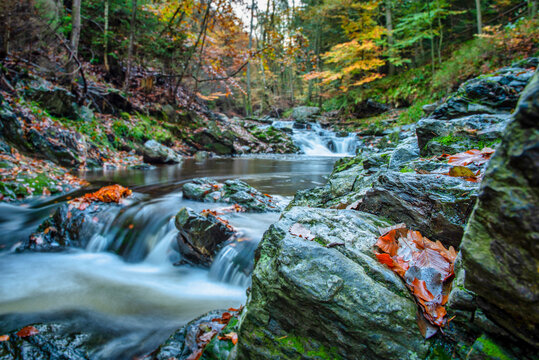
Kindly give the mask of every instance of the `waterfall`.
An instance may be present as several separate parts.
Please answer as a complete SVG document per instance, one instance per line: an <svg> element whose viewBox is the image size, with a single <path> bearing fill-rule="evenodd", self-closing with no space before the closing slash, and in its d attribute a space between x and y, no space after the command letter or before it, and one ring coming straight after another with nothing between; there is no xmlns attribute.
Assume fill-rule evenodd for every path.
<svg viewBox="0 0 539 360"><path fill-rule="evenodd" d="M311 123L299 124L292 121L274 121L271 126L281 129L288 129L292 134L291 136L294 143L305 155L314 156L351 156L355 155L359 142L355 134L349 133L343 136L332 131L324 129L317 123Z"/></svg>

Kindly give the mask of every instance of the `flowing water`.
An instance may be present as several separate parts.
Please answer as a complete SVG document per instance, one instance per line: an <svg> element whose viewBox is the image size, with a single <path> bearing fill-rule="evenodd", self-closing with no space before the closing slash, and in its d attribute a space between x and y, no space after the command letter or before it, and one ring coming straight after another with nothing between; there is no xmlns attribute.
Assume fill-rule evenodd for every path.
<svg viewBox="0 0 539 360"><path fill-rule="evenodd" d="M159 167L149 170L119 170L86 172L85 176L95 189L107 184L118 183L133 189L134 193L123 208L113 207L99 217L99 230L91 235L86 249L76 249L59 253L23 253L11 251L22 241L69 196L78 196L80 192L54 198L36 199L21 205L0 204L0 335L36 322L68 322L72 328L100 335L100 342L96 343L93 357L102 359L125 358L149 352L185 323L210 310L240 306L245 300L245 290L249 285L255 249L266 229L280 217L278 213L251 214L247 213L228 214L227 219L242 235L241 240L227 244L221 249L210 269L172 265L181 258L175 246L176 231L173 221L174 216L184 205L197 210L216 208L223 205L195 202L182 199L181 185L193 178L208 177L218 180L238 178L284 202L288 202L297 190L324 184L337 156L350 149L340 145L331 149L321 145L331 157L309 156L312 142L300 142L302 134L293 134L306 155L240 157L210 159L203 161L186 160L180 165Z"/></svg>

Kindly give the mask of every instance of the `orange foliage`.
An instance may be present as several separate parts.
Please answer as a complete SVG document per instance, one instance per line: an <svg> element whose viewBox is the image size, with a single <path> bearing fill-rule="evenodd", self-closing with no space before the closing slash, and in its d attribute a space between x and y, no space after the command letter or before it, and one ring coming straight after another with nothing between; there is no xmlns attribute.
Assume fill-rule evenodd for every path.
<svg viewBox="0 0 539 360"><path fill-rule="evenodd" d="M80 210L84 210L93 202L98 201L106 203L114 202L119 203L121 199L126 197L132 194L131 190L120 185L117 184L104 187L93 193L86 194L69 202L71 204L75 206Z"/></svg>
<svg viewBox="0 0 539 360"><path fill-rule="evenodd" d="M445 306L451 286L451 281L454 276L454 264L457 254L453 247L447 249L438 241L434 242L424 237L417 231L408 230L403 223L386 229L380 229L381 235L375 245L385 253L375 253L377 258L381 263L386 265L406 281L406 285L412 292L422 311L423 317L418 320L419 327L426 338L435 334L438 327L442 327L447 323ZM413 268L413 273L407 273Z"/></svg>

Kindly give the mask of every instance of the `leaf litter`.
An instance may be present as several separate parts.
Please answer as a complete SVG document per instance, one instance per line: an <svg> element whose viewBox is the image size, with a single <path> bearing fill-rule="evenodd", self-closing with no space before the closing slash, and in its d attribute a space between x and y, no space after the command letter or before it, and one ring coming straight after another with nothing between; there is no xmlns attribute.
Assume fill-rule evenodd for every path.
<svg viewBox="0 0 539 360"><path fill-rule="evenodd" d="M418 325L424 337L428 338L436 334L438 330L447 324L445 305L447 301L454 273L454 264L457 254L453 247L445 248L440 241L434 242L423 236L419 232L408 229L405 224L399 224L391 227L379 229L381 235L375 244L381 252L374 253L379 262L387 266L401 277L414 296L419 306Z"/></svg>

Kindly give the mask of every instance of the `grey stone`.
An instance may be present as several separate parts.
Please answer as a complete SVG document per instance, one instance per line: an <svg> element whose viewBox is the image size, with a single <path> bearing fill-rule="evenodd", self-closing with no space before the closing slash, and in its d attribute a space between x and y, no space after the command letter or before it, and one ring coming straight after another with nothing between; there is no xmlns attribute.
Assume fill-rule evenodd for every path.
<svg viewBox="0 0 539 360"><path fill-rule="evenodd" d="M536 74L522 95L513 120L508 126L502 142L488 165L480 190L478 201L466 228L461 247L462 263L458 271L466 271L464 287L475 293L480 307L485 314L510 333L534 347L539 347L538 325L539 321L539 246L539 183L537 175L539 170L539 76Z"/></svg>
<svg viewBox="0 0 539 360"><path fill-rule="evenodd" d="M143 160L148 163L153 164L168 164L179 163L183 161L182 157L177 152L170 148L166 146L161 144L154 140L148 140L144 145L142 150Z"/></svg>
<svg viewBox="0 0 539 360"><path fill-rule="evenodd" d="M188 208L182 208L177 214L175 220L176 227L179 231L177 238L177 243L179 247L183 262L198 264L209 266L213 260L213 258L220 246L234 235L234 231L228 228L226 224L210 213L200 214Z"/></svg>
<svg viewBox="0 0 539 360"><path fill-rule="evenodd" d="M495 142L502 137L506 126L510 120L510 115L500 114L494 115L474 115L448 120L441 120L430 118L420 120L417 124L416 131L419 149L422 156L426 157L446 153L452 154L488 145L494 146Z"/></svg>
<svg viewBox="0 0 539 360"><path fill-rule="evenodd" d="M377 227L387 224L371 215L355 211L319 209L294 207L266 232L258 250L251 291L241 323L237 353L239 359L317 359L321 358L370 359L404 359L416 356L421 359L426 356L428 346L421 335L416 322L417 307L407 289L397 275L377 261L372 250L377 237ZM316 236L315 240L310 241L290 233L289 228L298 221ZM330 248L323 246L332 243L344 244Z"/></svg>
<svg viewBox="0 0 539 360"><path fill-rule="evenodd" d="M300 122L304 122L309 120L313 120L313 116L318 115L320 112L320 108L318 107L300 106L292 109L292 113L291 115L292 119Z"/></svg>
<svg viewBox="0 0 539 360"><path fill-rule="evenodd" d="M433 240L439 240L447 246L451 245L457 247L460 243L466 222L475 202L478 184L454 177L432 174L421 174L393 172L389 171L380 175L371 188L366 191L356 209L388 218L395 223L405 223L411 228L419 231L425 236Z"/></svg>
<svg viewBox="0 0 539 360"><path fill-rule="evenodd" d="M405 140L400 142L392 153L390 157L389 168L393 170L399 170L404 164L408 163L413 160L419 158L419 151L418 142L416 137L410 137Z"/></svg>

